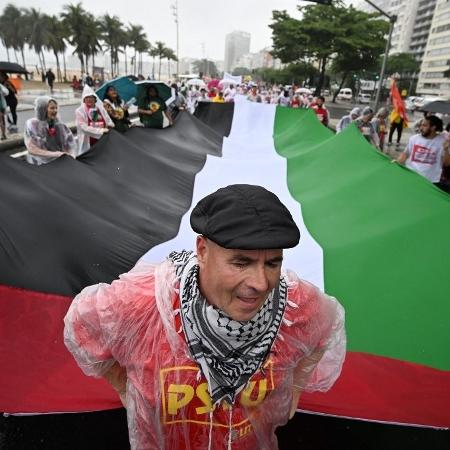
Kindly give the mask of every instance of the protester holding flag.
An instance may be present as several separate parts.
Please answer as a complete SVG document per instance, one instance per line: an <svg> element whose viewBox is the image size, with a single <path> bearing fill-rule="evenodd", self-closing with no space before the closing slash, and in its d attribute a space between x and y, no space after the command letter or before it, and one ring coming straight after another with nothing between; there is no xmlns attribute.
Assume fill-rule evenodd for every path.
<svg viewBox="0 0 450 450"><path fill-rule="evenodd" d="M75 157L77 153L75 141L71 131L64 123L60 122L57 115L58 111L58 106L56 100L47 96L42 96L35 99L35 111L36 117L27 120L24 131L24 143L28 151L26 158L29 163L39 165L48 163L64 155Z"/></svg>
<svg viewBox="0 0 450 450"><path fill-rule="evenodd" d="M121 98L118 93L114 86L110 85L106 90L105 95L103 101L103 105L108 114L113 122L117 131L123 132L127 131L130 127L131 123L129 119L128 106Z"/></svg>
<svg viewBox="0 0 450 450"><path fill-rule="evenodd" d="M138 112L141 121L146 128L165 128L172 125L172 119L168 110L165 102L159 95L157 88L150 84L147 90L147 94L140 99L138 105Z"/></svg>
<svg viewBox="0 0 450 450"><path fill-rule="evenodd" d="M384 150L385 138L387 131L387 120L388 112L387 108L382 107L384 108L380 108L376 115L372 120L372 124L378 136L379 142L379 148L382 152Z"/></svg>
<svg viewBox="0 0 450 450"><path fill-rule="evenodd" d="M83 154L105 134L109 131L109 128L114 128L114 123L109 116L103 105L91 87L86 84L83 89L81 106L75 111L77 129L78 143L78 148L79 154Z"/></svg>
<svg viewBox="0 0 450 450"><path fill-rule="evenodd" d="M328 126L329 120L329 114L328 110L325 106L325 98L322 96L318 96L315 102L311 107L315 113L318 119L324 126Z"/></svg>
<svg viewBox="0 0 450 450"><path fill-rule="evenodd" d="M443 130L443 123L441 119L435 116L430 116L423 119L420 129L420 133L410 137L408 144L405 150L396 161L400 163L404 163L407 167L423 176L433 183L439 186L441 178L443 166L450 166L450 156L448 152L448 142L444 134L440 134Z"/></svg>
<svg viewBox="0 0 450 450"><path fill-rule="evenodd" d="M371 122L374 115L373 110L369 107L365 107L362 112L361 116L355 121L356 126L367 141L373 145L378 148L379 146L379 138L373 123Z"/></svg>
<svg viewBox="0 0 450 450"><path fill-rule="evenodd" d="M409 120L406 113L406 109L397 86L395 79L393 79L391 85L391 90L390 95L393 108L390 115L390 120L391 124L389 133L388 146L392 146L392 140L394 132L397 131L397 142L396 146L399 148L403 129L404 128L408 127L408 122Z"/></svg>
<svg viewBox="0 0 450 450"><path fill-rule="evenodd" d="M344 115L340 120L336 126L336 133L340 133L341 132L357 119L361 114L361 109L358 107L356 107L352 109L348 115Z"/></svg>
<svg viewBox="0 0 450 450"><path fill-rule="evenodd" d="M298 245L300 233L289 211L273 193L259 186L239 184L222 188L200 200L190 216L190 223L197 235L195 255L192 251L172 252L162 264L154 265L143 261L110 285L102 284L84 289L73 301L65 319L65 343L86 375L106 378L117 391L127 410L131 449L138 449L269 449L278 449L275 429L289 420L295 412L302 391L328 390L340 374L345 352L344 310L338 302L291 272L281 271L283 249Z"/></svg>

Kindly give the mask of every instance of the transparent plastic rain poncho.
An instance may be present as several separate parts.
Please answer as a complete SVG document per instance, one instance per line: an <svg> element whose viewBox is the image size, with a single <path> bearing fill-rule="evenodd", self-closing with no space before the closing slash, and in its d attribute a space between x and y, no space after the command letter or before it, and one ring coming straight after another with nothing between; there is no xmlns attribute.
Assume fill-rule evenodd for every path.
<svg viewBox="0 0 450 450"><path fill-rule="evenodd" d="M89 96L95 97L96 99L95 109L98 111L105 122L105 127L114 127L114 124L104 107L101 101L90 86L86 85L85 86L82 93L82 98L80 107L76 109L75 114L77 130L78 144L78 156L90 149L90 138L99 139L104 135L104 128L100 128L90 125L89 118L89 110L85 104L84 99Z"/></svg>
<svg viewBox="0 0 450 450"><path fill-rule="evenodd" d="M54 122L54 135L49 134L49 126L47 114L48 105L50 101L57 103L52 97L46 96L41 96L36 98L35 103L35 113L36 117L27 120L25 125L24 134L24 143L28 151L27 160L30 163L39 165L54 161L56 157L33 154L34 149L46 150L54 152L61 151L67 152L73 155L77 155L77 146L72 133L68 127L57 119Z"/></svg>
<svg viewBox="0 0 450 450"><path fill-rule="evenodd" d="M141 260L135 267L110 285L100 284L85 288L74 300L65 318L65 343L86 375L102 377L116 361L127 370L127 382L126 403L130 441L132 450L205 450L209 449L270 450L278 448L275 429L289 420L294 384L307 392L328 390L340 374L345 354L344 310L338 302L307 282L300 281L293 272L282 273L288 284L288 301L279 333L273 344L271 354L261 369L254 374L233 405L221 404L213 409L208 392L208 386L197 365L191 358L182 332L179 311L178 283L173 265L169 261L156 265Z"/></svg>

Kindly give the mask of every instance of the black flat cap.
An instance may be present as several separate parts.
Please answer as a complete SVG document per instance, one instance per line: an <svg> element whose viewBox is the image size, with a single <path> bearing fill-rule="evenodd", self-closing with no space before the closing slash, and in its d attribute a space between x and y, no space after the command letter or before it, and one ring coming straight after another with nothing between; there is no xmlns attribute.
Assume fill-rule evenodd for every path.
<svg viewBox="0 0 450 450"><path fill-rule="evenodd" d="M243 184L236 184L222 188L200 200L191 213L190 221L192 229L197 233L206 237L224 248L249 250L260 249L281 249L294 247L298 244L300 237L300 232L289 211L281 202L276 195L260 186Z"/></svg>

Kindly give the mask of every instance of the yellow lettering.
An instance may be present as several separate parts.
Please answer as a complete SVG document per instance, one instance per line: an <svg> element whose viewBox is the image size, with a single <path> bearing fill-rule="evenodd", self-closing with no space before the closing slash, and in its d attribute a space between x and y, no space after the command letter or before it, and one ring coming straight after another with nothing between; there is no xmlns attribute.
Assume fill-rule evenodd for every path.
<svg viewBox="0 0 450 450"><path fill-rule="evenodd" d="M258 394L256 400L252 400L251 397L257 381L251 381L247 387L242 393L241 397L241 401L242 405L249 407L254 407L261 403L264 399L266 395L267 389L267 379L259 380Z"/></svg>
<svg viewBox="0 0 450 450"><path fill-rule="evenodd" d="M193 399L194 395L194 390L192 386L188 385L184 385L170 384L168 390L168 414L172 415L176 415L181 408L185 406ZM181 397L177 396L182 393Z"/></svg>
<svg viewBox="0 0 450 450"><path fill-rule="evenodd" d="M199 414L205 414L210 412L214 409L213 408L212 402L209 394L207 390L208 386L207 383L202 383L196 387L196 394L199 399L203 404L204 406L196 408L196 413Z"/></svg>
<svg viewBox="0 0 450 450"><path fill-rule="evenodd" d="M250 424L246 426L241 428L239 433L240 435L240 437L242 437L251 432L252 426L251 424Z"/></svg>

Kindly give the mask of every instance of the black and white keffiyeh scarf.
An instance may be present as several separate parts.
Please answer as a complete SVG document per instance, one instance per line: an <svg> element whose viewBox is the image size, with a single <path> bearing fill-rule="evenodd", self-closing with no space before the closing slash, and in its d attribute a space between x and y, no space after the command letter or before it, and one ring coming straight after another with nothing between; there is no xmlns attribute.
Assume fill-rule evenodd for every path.
<svg viewBox="0 0 450 450"><path fill-rule="evenodd" d="M236 396L246 385L252 375L262 366L268 355L281 325L287 300L287 283L281 276L279 286L272 291L259 311L250 321L242 322L233 320L222 311L208 303L199 291L198 280L199 267L196 256L193 252L182 251L169 254L170 261L174 264L177 277L180 283L180 297L182 324L188 347L193 358L199 365L207 381L213 405L225 399L229 404L233 404Z"/></svg>

